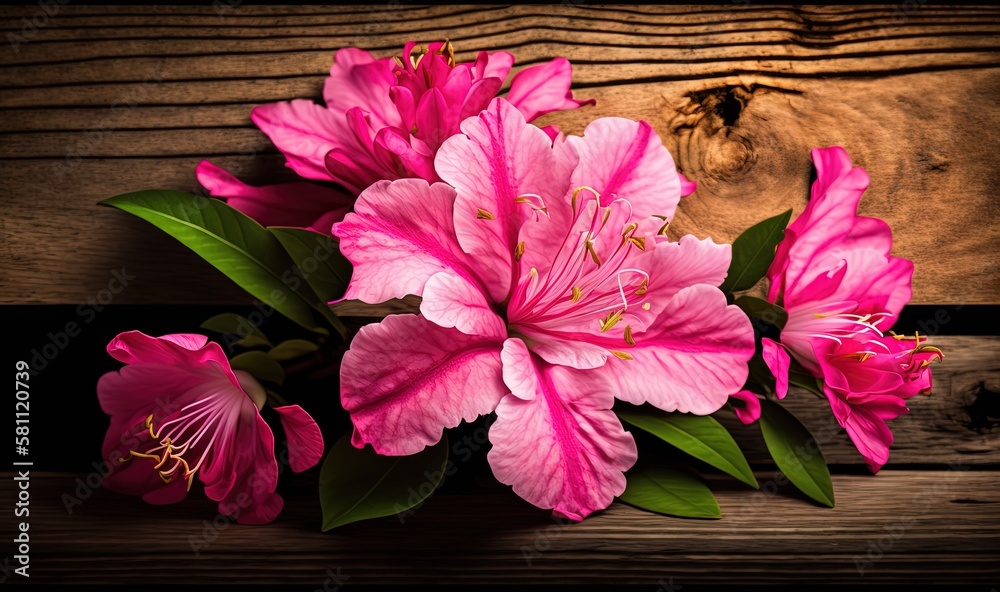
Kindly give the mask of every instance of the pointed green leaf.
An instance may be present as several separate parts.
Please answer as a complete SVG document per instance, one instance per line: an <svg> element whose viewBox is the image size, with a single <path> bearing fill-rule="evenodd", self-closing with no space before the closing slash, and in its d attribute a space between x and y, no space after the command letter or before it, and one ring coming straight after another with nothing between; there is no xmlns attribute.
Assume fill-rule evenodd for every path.
<svg viewBox="0 0 1000 592"><path fill-rule="evenodd" d="M248 348L260 346L273 347L271 343L263 332L246 318L234 313L221 313L203 322L199 327L225 335L234 335L242 338L235 343Z"/></svg>
<svg viewBox="0 0 1000 592"><path fill-rule="evenodd" d="M774 257L776 248L783 238L785 229L793 211L789 209L781 214L765 220L744 231L732 244L732 258L727 277L720 288L725 294L750 289L764 276Z"/></svg>
<svg viewBox="0 0 1000 592"><path fill-rule="evenodd" d="M712 492L700 481L688 473L663 467L653 467L637 466L628 472L626 490L618 497L621 501L638 508L662 514L682 517L719 519L722 515L721 510Z"/></svg>
<svg viewBox="0 0 1000 592"><path fill-rule="evenodd" d="M358 450L350 443L350 435L345 435L330 450L321 469L319 487L323 517L322 531L328 530L357 521L393 515L407 510L419 504L435 490L442 480L448 467L448 449L447 438L443 438L439 443L411 456L383 456L376 454L370 446Z"/></svg>
<svg viewBox="0 0 1000 592"><path fill-rule="evenodd" d="M780 307L765 300L747 295L743 295L735 300L735 304L745 312L749 316L758 318L779 328L783 329L788 319L787 311Z"/></svg>
<svg viewBox="0 0 1000 592"><path fill-rule="evenodd" d="M279 344L268 351L267 355L276 360L281 361L285 361L290 360L315 352L319 349L318 345L312 342L300 339L290 339Z"/></svg>
<svg viewBox="0 0 1000 592"><path fill-rule="evenodd" d="M121 195L105 200L101 203L126 211L153 224L192 250L259 300L271 306L295 322L308 329L323 333L328 332L316 324L312 310L320 300L307 285L302 289L294 289L287 283L294 274L295 267L279 240L249 217L220 201L180 191L150 190Z"/></svg>
<svg viewBox="0 0 1000 592"><path fill-rule="evenodd" d="M304 278L323 302L328 302L343 296L352 274L351 264L340 252L338 244L329 236L300 228L284 227L269 227L268 229L282 244L289 255L296 264Z"/></svg>
<svg viewBox="0 0 1000 592"><path fill-rule="evenodd" d="M259 380L267 381L281 385L285 377L285 372L281 365L267 354L260 351L251 351L237 355L230 360L230 364L233 369L243 370L249 373Z"/></svg>
<svg viewBox="0 0 1000 592"><path fill-rule="evenodd" d="M799 422L793 415L779 404L768 400L762 400L761 416L759 421L766 446L779 469L806 495L820 503L830 507L834 507L834 493L830 473L817 443L806 427Z"/></svg>
<svg viewBox="0 0 1000 592"><path fill-rule="evenodd" d="M709 416L699 416L682 413L668 413L647 406L645 407L628 407L615 410L620 419L657 437L755 488L759 487L751 469L735 441L726 429L713 418Z"/></svg>

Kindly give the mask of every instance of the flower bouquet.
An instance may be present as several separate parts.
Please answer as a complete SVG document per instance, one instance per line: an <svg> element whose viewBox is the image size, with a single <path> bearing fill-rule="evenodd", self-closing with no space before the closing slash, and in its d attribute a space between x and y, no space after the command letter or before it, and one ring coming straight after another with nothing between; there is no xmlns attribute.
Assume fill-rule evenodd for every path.
<svg viewBox="0 0 1000 592"><path fill-rule="evenodd" d="M280 423L287 442L287 465L297 473L323 462L318 481L324 529L407 511L424 501L457 465L447 433L464 423L477 426L493 477L527 502L575 522L620 501L664 515L718 519L722 515L710 490L680 463L666 463L651 450L640 456L634 433L670 444L691 462L711 466L754 488L759 486L738 442L723 425L727 415L758 426L775 463L791 483L821 505L835 505L831 478L815 438L781 403L788 394L823 398L874 474L887 462L893 437L887 423L907 411L907 398L931 392L931 362L944 356L917 333L910 337L889 330L911 295L912 262L891 255L892 233L885 221L856 215L869 178L840 146L812 150L816 176L808 204L792 222L792 210L776 213L746 230L731 245L672 233L669 222L697 185L683 176L649 122L611 117L595 119L577 136L531 123L545 113L587 106L570 92L571 66L563 57L510 74L515 58L507 52L479 52L471 62L458 62L452 43L407 44L399 55L377 59L361 49L339 50L323 89L324 106L304 99L259 106L250 115L302 180L263 187L250 186L207 160L197 167L197 178L211 197L169 189L114 196L104 203L145 219L201 256L263 304L301 326L301 336L274 345L251 318L223 313L202 326L243 351L232 357L206 335L122 333L108 345L109 355L126 365L98 382L99 403L112 420L102 451L111 468L104 485L155 504L180 502L198 479L222 513L248 524L272 522L282 510L274 436L266 416ZM287 370L308 358L339 374L339 392L280 389ZM352 425L349 434L323 434L308 411L312 400L336 398ZM401 299L403 312L385 317L356 329L339 316L346 303L377 305Z"/></svg>

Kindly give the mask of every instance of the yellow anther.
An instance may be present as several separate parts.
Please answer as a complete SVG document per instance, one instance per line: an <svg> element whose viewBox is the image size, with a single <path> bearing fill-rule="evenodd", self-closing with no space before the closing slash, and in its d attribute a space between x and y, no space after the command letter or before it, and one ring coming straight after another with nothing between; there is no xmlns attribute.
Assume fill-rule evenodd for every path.
<svg viewBox="0 0 1000 592"><path fill-rule="evenodd" d="M628 345L633 346L636 344L635 340L633 336L632 330L630 325L626 325L624 332L624 340Z"/></svg>
<svg viewBox="0 0 1000 592"><path fill-rule="evenodd" d="M576 286L572 286L572 294L571 301L575 303L579 301L582 296L582 290Z"/></svg>
<svg viewBox="0 0 1000 592"><path fill-rule="evenodd" d="M611 209L609 208L605 208L605 211L602 220L602 225L607 223L611 213Z"/></svg>
<svg viewBox="0 0 1000 592"><path fill-rule="evenodd" d="M638 223L633 222L624 227L622 234L623 238L629 238L631 234L635 232L638 227Z"/></svg>
<svg viewBox="0 0 1000 592"><path fill-rule="evenodd" d="M610 350L613 355L618 358L624 360L632 360L633 356L626 352L615 350Z"/></svg>
<svg viewBox="0 0 1000 592"><path fill-rule="evenodd" d="M495 220L497 218L493 214L488 211L478 207L477 212L477 219L491 220Z"/></svg>
<svg viewBox="0 0 1000 592"><path fill-rule="evenodd" d="M453 68L456 64L455 51L453 46L450 40L446 39L441 49L441 54L447 58L447 64Z"/></svg>
<svg viewBox="0 0 1000 592"><path fill-rule="evenodd" d="M400 56L393 56L393 58L395 62L400 68L405 69L405 64L401 58Z"/></svg>
<svg viewBox="0 0 1000 592"><path fill-rule="evenodd" d="M601 332L606 332L617 324L622 318L623 310L618 310L608 315L603 319L601 321Z"/></svg>
<svg viewBox="0 0 1000 592"><path fill-rule="evenodd" d="M638 288L635 290L634 294L640 296L646 294L648 287L648 278L643 277ZM648 310L649 309L644 306L644 309Z"/></svg>
<svg viewBox="0 0 1000 592"><path fill-rule="evenodd" d="M150 414L146 419L145 425L149 431L151 438L156 439L157 436L154 432L152 424L153 414Z"/></svg>
<svg viewBox="0 0 1000 592"><path fill-rule="evenodd" d="M649 302L647 302L642 304L642 309L647 311L650 310L651 306Z"/></svg>
<svg viewBox="0 0 1000 592"><path fill-rule="evenodd" d="M523 256L525 249L525 241L519 241L516 246L514 253L515 261L520 261Z"/></svg>
<svg viewBox="0 0 1000 592"><path fill-rule="evenodd" d="M645 251L645 237L637 237L633 236L629 238L629 241L640 249L640 250Z"/></svg>
<svg viewBox="0 0 1000 592"><path fill-rule="evenodd" d="M601 262L599 257L594 247L594 243L588 238L585 242L586 250L590 255L594 263L599 267L601 266Z"/></svg>

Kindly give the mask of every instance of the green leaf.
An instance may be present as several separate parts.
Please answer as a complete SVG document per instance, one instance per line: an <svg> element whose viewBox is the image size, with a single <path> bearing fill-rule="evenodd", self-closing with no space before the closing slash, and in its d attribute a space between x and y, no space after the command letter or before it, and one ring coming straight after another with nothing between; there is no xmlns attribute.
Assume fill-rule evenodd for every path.
<svg viewBox="0 0 1000 592"><path fill-rule="evenodd" d="M249 373L259 380L267 381L281 385L285 377L285 372L281 365L266 353L259 351L251 351L237 355L230 360L230 364L233 369L243 370Z"/></svg>
<svg viewBox="0 0 1000 592"><path fill-rule="evenodd" d="M306 286L302 289L293 289L287 282L294 273L294 264L277 238L247 216L220 201L180 191L150 190L121 195L105 200L101 203L126 211L153 224L192 250L259 300L271 306L301 326L316 332L328 333L316 324L312 311L320 299Z"/></svg>
<svg viewBox="0 0 1000 592"><path fill-rule="evenodd" d="M319 349L318 345L312 342L300 339L290 339L279 344L268 351L267 355L276 360L281 361L291 360L307 354L315 352Z"/></svg>
<svg viewBox="0 0 1000 592"><path fill-rule="evenodd" d="M282 244L289 255L299 268L306 281L324 303L342 297L352 274L351 264L340 252L338 244L329 236L299 228L285 227L269 227L268 229Z"/></svg>
<svg viewBox="0 0 1000 592"><path fill-rule="evenodd" d="M778 467L803 493L820 503L830 507L834 507L834 492L829 470L815 440L806 427L799 422L793 415L776 402L761 399L762 411L759 421L766 446Z"/></svg>
<svg viewBox="0 0 1000 592"><path fill-rule="evenodd" d="M685 472L663 467L650 467L638 466L627 473L627 485L625 491L618 497L621 501L638 508L662 514L682 517L719 519L722 514L714 495L702 482Z"/></svg>
<svg viewBox="0 0 1000 592"><path fill-rule="evenodd" d="M727 277L720 288L725 294L750 289L764 276L774 257L776 248L783 238L785 229L793 211L789 209L783 213L763 221L744 231L732 244L732 258Z"/></svg>
<svg viewBox="0 0 1000 592"><path fill-rule="evenodd" d="M323 517L322 531L325 531L357 521L394 515L414 507L430 496L443 479L448 465L448 438L443 438L439 443L411 456L383 456L376 454L370 446L358 450L350 443L350 435L345 435L330 450L321 469L319 487Z"/></svg>
<svg viewBox="0 0 1000 592"><path fill-rule="evenodd" d="M620 419L657 437L755 488L759 486L743 454L729 432L712 417L678 413L668 413L648 407L630 407L615 410Z"/></svg>
<svg viewBox="0 0 1000 592"><path fill-rule="evenodd" d="M249 348L260 346L273 347L271 343L263 332L246 318L234 313L222 313L212 317L201 324L201 328L207 329L225 335L234 335L241 338L236 344Z"/></svg>
<svg viewBox="0 0 1000 592"><path fill-rule="evenodd" d="M758 318L779 328L783 329L788 319L787 311L780 307L765 300L747 295L743 295L735 300L735 304L745 312L749 316Z"/></svg>

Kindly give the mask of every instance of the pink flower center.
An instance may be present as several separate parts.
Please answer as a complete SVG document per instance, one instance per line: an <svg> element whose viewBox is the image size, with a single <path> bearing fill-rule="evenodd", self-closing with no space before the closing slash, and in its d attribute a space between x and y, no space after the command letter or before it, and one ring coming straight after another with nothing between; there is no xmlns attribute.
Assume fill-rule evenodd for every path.
<svg viewBox="0 0 1000 592"><path fill-rule="evenodd" d="M615 199L606 206L600 206L600 195L590 187L580 187L574 191L572 201L572 219L548 270L541 273L533 266L526 275L522 273L508 307L509 324L548 330L576 330L581 324L593 320L602 333L608 331L626 317L628 312L636 307L648 310L651 306L645 301L649 280L649 272L626 265L634 249L645 251L645 237L637 236L638 224L632 221L632 206L626 199ZM537 211L546 212L540 197L531 195L518 197L518 203L528 205ZM515 260L519 263L525 251L533 247L520 241L515 248ZM631 325L626 325L623 338L628 345L635 345ZM561 239L555 236L553 243Z"/></svg>
<svg viewBox="0 0 1000 592"><path fill-rule="evenodd" d="M166 484L178 476L188 480L187 487L190 491L193 475L204 463L213 447L222 434L227 432L233 412L238 412L228 391L222 390L212 395L198 400L181 409L178 416L155 427L153 413L147 417L144 424L152 440L159 444L143 452L130 450L129 457L118 459L123 463L135 458L146 458L156 461L152 467Z"/></svg>

